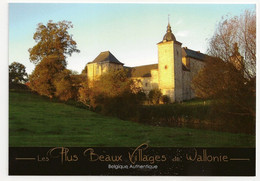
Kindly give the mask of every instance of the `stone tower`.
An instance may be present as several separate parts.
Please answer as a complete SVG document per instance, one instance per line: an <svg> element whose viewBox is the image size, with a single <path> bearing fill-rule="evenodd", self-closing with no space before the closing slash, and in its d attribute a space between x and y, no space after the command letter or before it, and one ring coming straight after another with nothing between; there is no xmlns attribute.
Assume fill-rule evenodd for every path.
<svg viewBox="0 0 260 181"><path fill-rule="evenodd" d="M181 43L177 41L175 37L172 32L170 24L168 22L167 31L165 35L164 34L163 40L157 44L158 46L158 78L159 88L162 91L163 95L167 95L171 98L171 102L178 102L183 100L182 95L182 54Z"/></svg>

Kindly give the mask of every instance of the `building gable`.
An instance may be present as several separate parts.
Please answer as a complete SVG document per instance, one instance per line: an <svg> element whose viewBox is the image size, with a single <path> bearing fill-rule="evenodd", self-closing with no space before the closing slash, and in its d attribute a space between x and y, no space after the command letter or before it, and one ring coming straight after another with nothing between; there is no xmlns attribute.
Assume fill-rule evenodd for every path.
<svg viewBox="0 0 260 181"><path fill-rule="evenodd" d="M89 63L112 63L119 64L123 65L123 63L122 63L109 51L104 51L106 52L102 52L91 62Z"/></svg>

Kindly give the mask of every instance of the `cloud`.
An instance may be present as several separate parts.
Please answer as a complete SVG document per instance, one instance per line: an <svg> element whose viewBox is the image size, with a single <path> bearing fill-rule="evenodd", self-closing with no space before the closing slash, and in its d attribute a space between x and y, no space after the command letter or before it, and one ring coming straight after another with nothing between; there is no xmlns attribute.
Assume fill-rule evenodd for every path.
<svg viewBox="0 0 260 181"><path fill-rule="evenodd" d="M185 31L180 31L175 34L175 36L180 37L186 37L191 33L187 30L183 30Z"/></svg>
<svg viewBox="0 0 260 181"><path fill-rule="evenodd" d="M182 18L181 20L180 18L175 24L174 22L174 26L178 26L182 24L183 22Z"/></svg>

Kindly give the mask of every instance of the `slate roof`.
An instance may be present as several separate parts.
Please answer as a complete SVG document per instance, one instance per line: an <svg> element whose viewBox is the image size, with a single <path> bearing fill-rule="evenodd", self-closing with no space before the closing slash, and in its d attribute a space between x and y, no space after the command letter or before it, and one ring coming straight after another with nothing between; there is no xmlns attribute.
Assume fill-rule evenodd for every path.
<svg viewBox="0 0 260 181"><path fill-rule="evenodd" d="M182 48L182 57L189 57L203 61L205 60L207 56L204 54L187 48Z"/></svg>
<svg viewBox="0 0 260 181"><path fill-rule="evenodd" d="M151 77L151 72L149 72L153 69L158 69L158 64L150 64L152 65L148 65L133 67L131 69L131 77Z"/></svg>
<svg viewBox="0 0 260 181"><path fill-rule="evenodd" d="M178 42L175 37L173 33L172 32L170 24L168 23L166 34L164 35L163 40L156 44L160 44L165 42L174 41L174 43L181 45L183 44L179 42Z"/></svg>
<svg viewBox="0 0 260 181"><path fill-rule="evenodd" d="M112 63L119 64L123 65L123 63L122 63L109 51L104 51L106 52L102 52L91 62L89 63L100 63L107 62Z"/></svg>
<svg viewBox="0 0 260 181"><path fill-rule="evenodd" d="M166 33L163 38L164 41L176 41L176 39L172 32L170 24L168 24Z"/></svg>

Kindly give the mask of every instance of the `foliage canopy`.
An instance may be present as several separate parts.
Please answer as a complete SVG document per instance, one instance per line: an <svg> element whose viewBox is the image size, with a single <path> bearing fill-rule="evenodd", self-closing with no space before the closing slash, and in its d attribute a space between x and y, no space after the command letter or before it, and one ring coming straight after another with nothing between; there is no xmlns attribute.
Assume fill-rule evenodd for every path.
<svg viewBox="0 0 260 181"><path fill-rule="evenodd" d="M67 100L76 97L78 88L79 80L74 76L72 71L66 69L67 64L66 59L67 55L71 56L73 52L80 52L77 48L76 43L68 32L69 29L73 27L70 21L61 21L56 23L49 21L47 25L39 24L33 37L37 44L32 48L29 49L30 57L31 62L35 63L36 66L33 72L29 77L30 83L30 88L35 91L42 95L47 96L51 98L55 96L63 100Z"/></svg>
<svg viewBox="0 0 260 181"><path fill-rule="evenodd" d="M13 62L10 66L9 64L9 84L13 84L24 83L28 80L28 76L26 72L26 67L22 64L17 62Z"/></svg>
<svg viewBox="0 0 260 181"><path fill-rule="evenodd" d="M115 71L109 72L102 75L97 79L89 82L84 82L82 86L79 90L79 100L85 104L89 105L93 109L101 112L108 115L113 115L122 118L134 112L140 103L144 100L143 98L142 89L139 87L137 82L133 80L128 77L128 70L124 69Z"/></svg>
<svg viewBox="0 0 260 181"><path fill-rule="evenodd" d="M210 39L208 51L209 55L211 55L206 62L205 66L193 80L192 83L197 96L204 98L213 98L218 101L222 107L221 109L229 112L233 114L239 114L255 116L256 86L256 16L255 12L246 11L239 17L223 18L219 24L212 38Z"/></svg>
<svg viewBox="0 0 260 181"><path fill-rule="evenodd" d="M41 61L42 61L44 57L49 57L47 56L53 55L57 56L59 60L65 60L66 56L67 55L71 56L73 52L80 52L77 48L77 43L73 40L72 36L68 32L69 29L74 27L70 21L62 21L55 23L54 22L50 20L46 25L41 24L43 23L39 23L33 38L37 44L32 48L29 49L30 57L31 62L37 64ZM62 62L66 67L66 62Z"/></svg>

